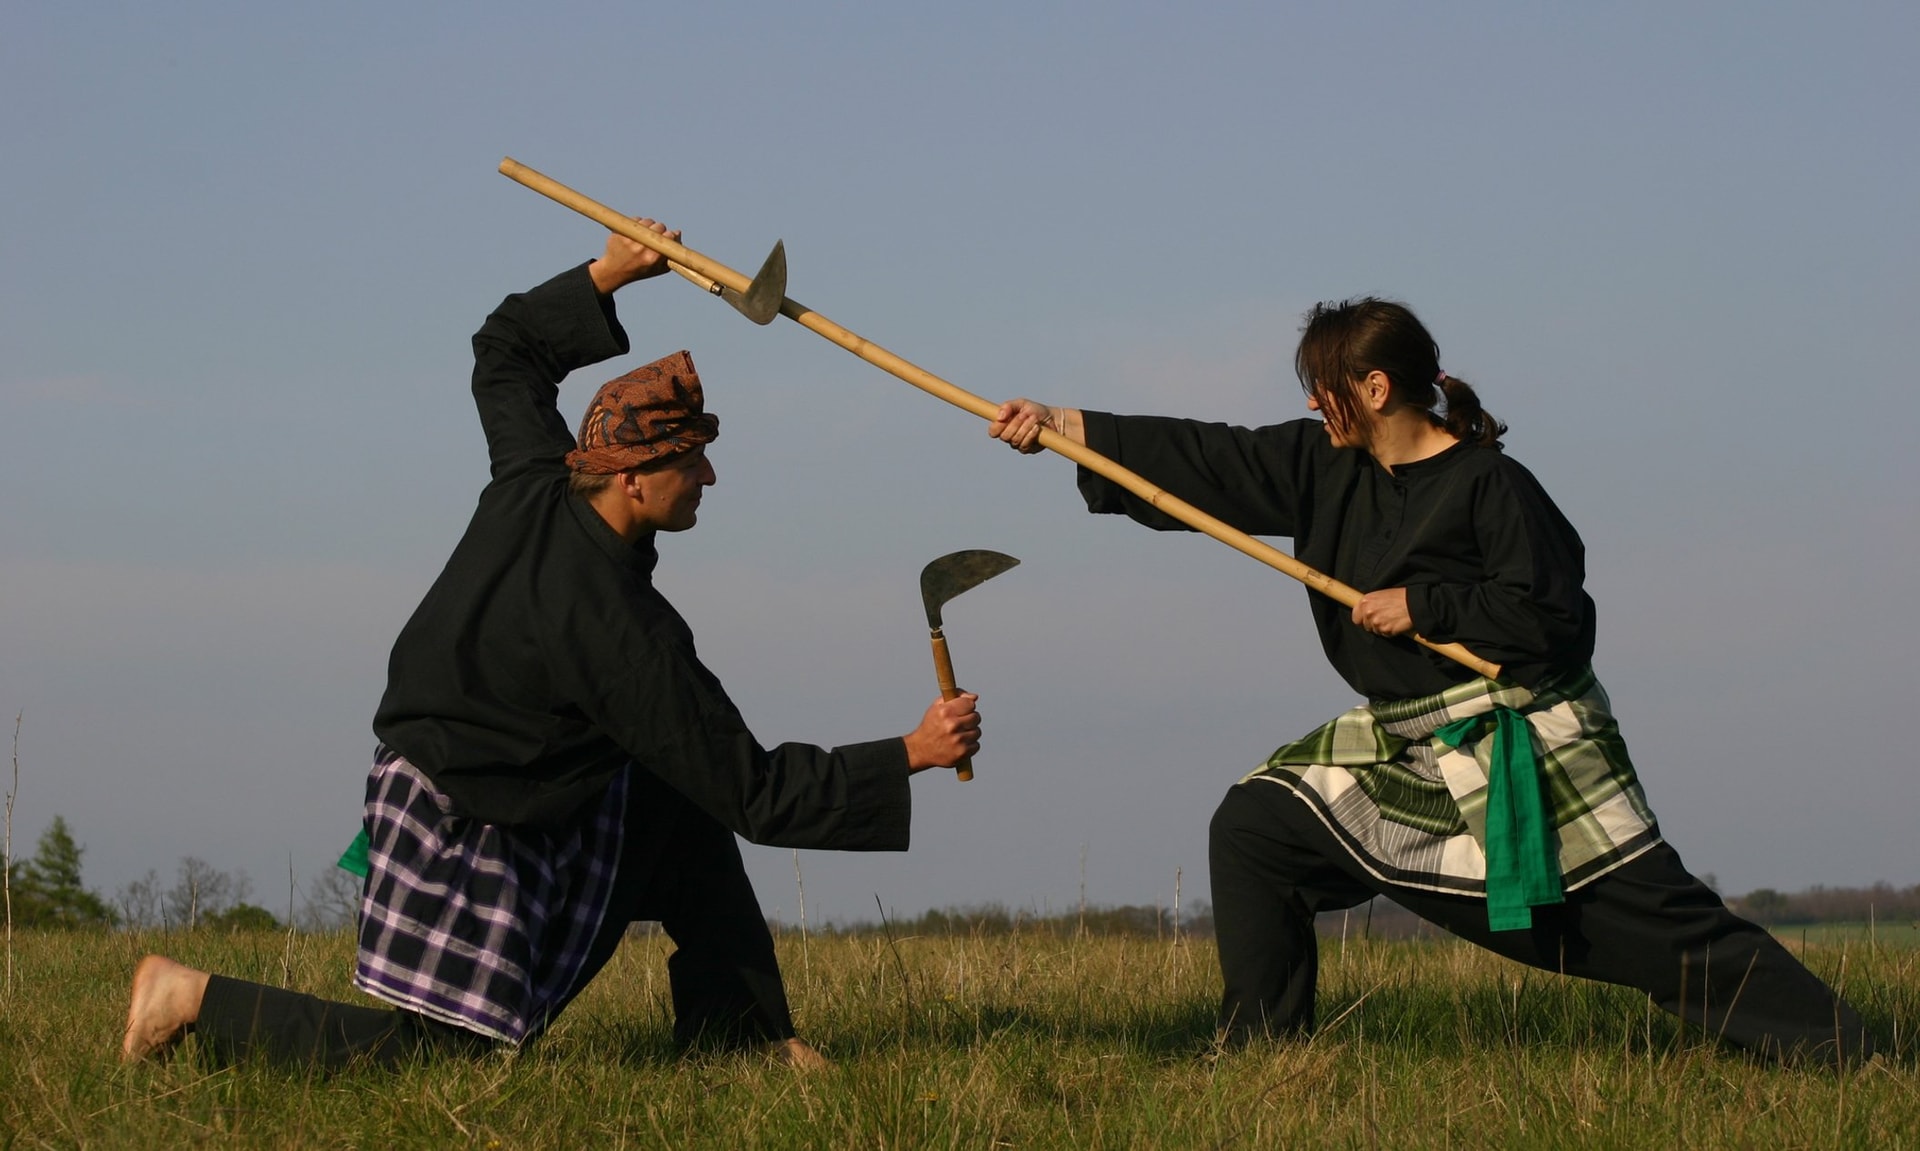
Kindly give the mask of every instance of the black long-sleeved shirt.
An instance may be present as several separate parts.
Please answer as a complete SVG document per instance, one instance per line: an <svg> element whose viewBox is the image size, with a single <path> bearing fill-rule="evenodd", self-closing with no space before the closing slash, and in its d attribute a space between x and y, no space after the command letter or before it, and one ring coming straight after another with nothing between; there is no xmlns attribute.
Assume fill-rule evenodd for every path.
<svg viewBox="0 0 1920 1151"><path fill-rule="evenodd" d="M629 761L665 781L723 824L754 842L809 848L900 851L908 846L911 804L905 743L898 738L827 749L796 743L763 749L714 675L698 660L688 624L651 583L657 555L652 534L630 546L582 499L569 493L565 456L574 441L556 407L559 381L571 371L629 350L610 298L598 295L583 264L528 292L507 297L474 336L473 392L489 446L493 473L464 536L393 646L387 689L374 719L375 735L426 773L462 814L497 823L555 826L604 792L614 773Z"/></svg>
<svg viewBox="0 0 1920 1151"><path fill-rule="evenodd" d="M1464 443L1389 472L1362 450L1333 447L1320 420L1305 419L1254 429L1194 421L1086 412L1087 445L1169 492L1250 535L1291 536L1298 560L1364 592L1404 586L1415 631L1434 642L1455 642L1502 666L1504 676L1529 687L1588 664L1595 647L1595 607L1584 591L1584 548L1576 532L1528 470L1499 451ZM1474 672L1403 637L1379 637L1353 624L1350 609L1318 593L1308 596L1323 647L1335 669L1357 691L1375 701L1427 696L1474 676ZM1183 524L1101 477L1081 468L1078 483L1091 512L1124 514L1158 530L1185 529Z"/></svg>

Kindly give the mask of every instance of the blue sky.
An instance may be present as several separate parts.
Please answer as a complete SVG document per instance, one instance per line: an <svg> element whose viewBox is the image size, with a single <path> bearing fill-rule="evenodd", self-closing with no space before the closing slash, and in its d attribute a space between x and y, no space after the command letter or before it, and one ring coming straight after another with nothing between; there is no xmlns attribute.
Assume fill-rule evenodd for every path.
<svg viewBox="0 0 1920 1151"><path fill-rule="evenodd" d="M794 298L976 394L1263 424L1303 413L1288 365L1300 313L1315 300L1378 292L1411 302L1584 536L1601 627L1597 661L1668 837L1727 890L1920 881L1911 830L1920 788L1901 733L1916 669L1916 398L1903 331L1920 299L1918 10L1907 4L1306 5L49 4L26 0L0 20L0 712L21 715L16 851L59 813L87 847L87 880L105 892L189 854L252 876L259 901L325 867L354 830L388 645L460 533L486 469L466 390L469 335L496 301L597 252L600 229L494 173L508 154L610 204L670 221L696 249L748 271L784 237ZM1271 751L1354 701L1318 653L1299 586L1206 538L1159 535L1082 512L1065 460L1014 458L979 423L784 321L758 330L675 279L622 295L636 360L691 348L724 426L700 528L666 541L659 577L763 741L849 742L907 731L935 691L915 581L928 559L968 546L1010 551L1023 565L949 606L947 627L961 681L982 694L988 732L975 783L917 779L915 845L907 856L801 855L810 918L987 902L1058 909L1088 900L1140 904L1205 897L1205 823L1222 790ZM798 918L792 852L747 849L767 912ZM566 415L625 364L569 380Z"/></svg>

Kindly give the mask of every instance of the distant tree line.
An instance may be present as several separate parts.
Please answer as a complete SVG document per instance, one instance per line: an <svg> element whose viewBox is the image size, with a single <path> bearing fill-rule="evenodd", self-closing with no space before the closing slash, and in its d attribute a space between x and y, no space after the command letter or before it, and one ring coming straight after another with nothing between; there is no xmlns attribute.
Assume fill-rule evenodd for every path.
<svg viewBox="0 0 1920 1151"><path fill-rule="evenodd" d="M107 900L83 884L83 852L63 817L56 815L39 839L33 856L8 867L7 889L13 926L24 929L104 929L228 930L285 928L289 924L264 906L251 902L251 883L244 873L222 871L194 856L181 857L170 883L151 869ZM1058 936L1209 937L1213 934L1213 910L1204 899L1178 909L1157 905L1086 906L1058 912L1011 909L996 903L928 910L914 917L827 924L810 929L821 934L963 935L1032 932ZM1825 923L1920 922L1920 884L1902 889L1883 882L1862 888L1815 887L1791 894L1766 887L1726 900L1735 912L1769 927ZM292 915L292 926L311 931L335 930L353 922L359 905L359 880L329 866L309 880ZM1405 938L1438 931L1390 901L1379 899L1348 911L1323 914L1317 922L1323 936Z"/></svg>
<svg viewBox="0 0 1920 1151"><path fill-rule="evenodd" d="M1816 886L1798 893L1785 893L1769 888L1762 888L1728 901L1736 912L1765 926L1827 923L1903 922L1920 924L1920 885L1900 889L1883 882L1864 888L1835 888Z"/></svg>
<svg viewBox="0 0 1920 1151"><path fill-rule="evenodd" d="M19 929L96 929L235 930L284 928L287 924L264 906L251 902L251 882L244 873L222 871L194 856L180 858L172 882L163 881L154 869L122 887L110 901L85 886L82 875L83 848L75 839L65 819L57 814L39 838L33 857L9 865L7 882L12 924ZM310 880L293 923L307 930L331 930L351 922L358 905L358 881L332 867Z"/></svg>
<svg viewBox="0 0 1920 1151"><path fill-rule="evenodd" d="M1092 907L1059 912L1010 909L998 903L931 910L909 917L831 923L809 929L819 934L858 935L889 933L894 937L993 934L1028 932L1063 937L1078 935L1166 938L1175 934L1175 919L1169 907L1132 905ZM1883 882L1862 888L1813 887L1791 895L1764 888L1726 901L1737 914L1769 927L1823 923L1920 923L1920 885L1901 890ZM1325 913L1316 918L1316 928L1323 937L1394 940L1446 935L1444 931L1384 897L1348 910ZM1177 930L1180 937L1212 937L1214 929L1212 908L1204 899L1180 910ZM785 930L797 930L796 924L775 924Z"/></svg>
<svg viewBox="0 0 1920 1151"><path fill-rule="evenodd" d="M1070 937L1075 935L1165 938L1175 935L1211 937L1214 923L1208 902L1198 900L1191 906L1180 909L1177 919L1171 907L1144 905L1092 906L1061 912L1021 910L994 903L928 910L916 916L870 921L836 922L808 929L813 933L827 935L955 936L1004 934L1022 932ZM798 925L775 922L781 930L798 930Z"/></svg>

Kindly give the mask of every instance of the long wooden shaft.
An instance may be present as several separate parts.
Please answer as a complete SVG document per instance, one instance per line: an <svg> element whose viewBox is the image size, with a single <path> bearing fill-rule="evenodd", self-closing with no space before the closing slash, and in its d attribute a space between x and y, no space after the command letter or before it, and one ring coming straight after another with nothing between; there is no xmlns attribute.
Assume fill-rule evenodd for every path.
<svg viewBox="0 0 1920 1151"><path fill-rule="evenodd" d="M1363 593L1312 568L1297 559L1237 529L1169 493L1099 453L1049 429L1041 429L1038 443L1129 491L1163 513L1352 608ZM499 167L504 175L719 283L743 292L751 281L739 272L634 223L632 219L508 158ZM996 417L1000 406L971 393L898 356L787 297L780 313L851 353L914 386L990 422ZM1499 678L1501 668L1455 643L1436 643L1414 634L1414 641L1490 678Z"/></svg>

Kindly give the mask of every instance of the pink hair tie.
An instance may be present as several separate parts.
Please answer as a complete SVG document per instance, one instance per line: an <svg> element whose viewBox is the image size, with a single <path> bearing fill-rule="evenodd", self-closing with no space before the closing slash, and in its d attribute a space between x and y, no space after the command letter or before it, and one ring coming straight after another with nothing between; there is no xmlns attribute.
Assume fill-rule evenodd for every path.
<svg viewBox="0 0 1920 1151"><path fill-rule="evenodd" d="M1448 378L1448 374L1443 370L1441 370L1434 381L1436 387L1443 387Z"/></svg>

